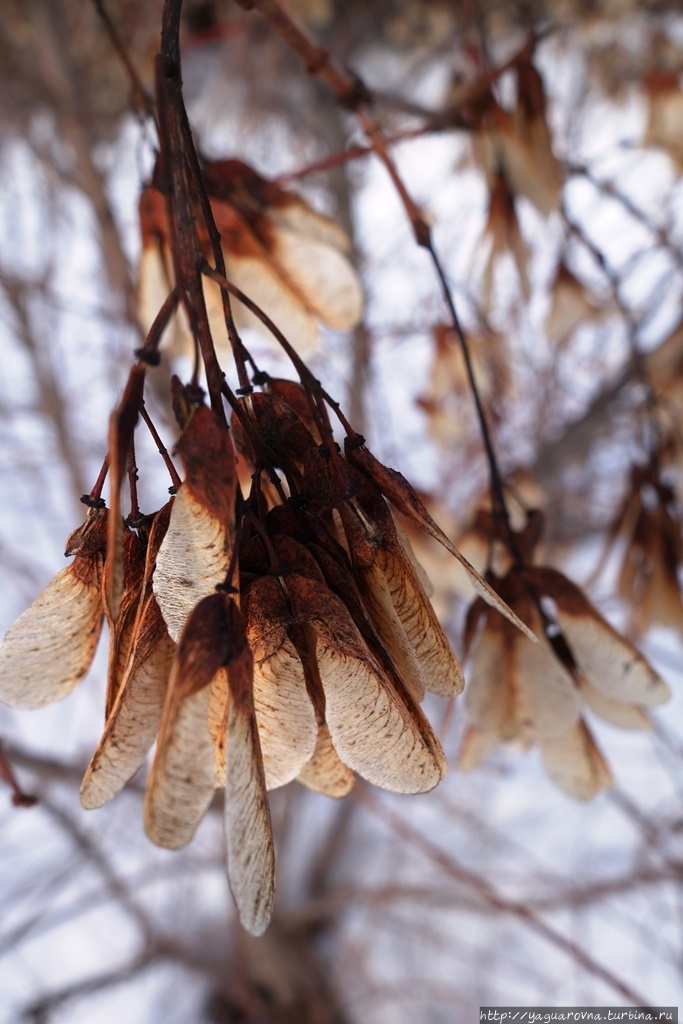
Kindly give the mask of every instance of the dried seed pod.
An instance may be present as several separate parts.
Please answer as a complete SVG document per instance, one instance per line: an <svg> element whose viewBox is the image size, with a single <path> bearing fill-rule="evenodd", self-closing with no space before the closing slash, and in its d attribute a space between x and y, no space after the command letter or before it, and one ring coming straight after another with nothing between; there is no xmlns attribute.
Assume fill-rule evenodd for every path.
<svg viewBox="0 0 683 1024"><path fill-rule="evenodd" d="M81 789L81 802L86 809L102 806L125 785L141 765L157 734L175 650L152 590L152 581L158 550L168 527L171 505L170 501L155 515L149 534L146 555L143 584L130 644L130 653L115 701L106 722L104 733L87 769Z"/></svg>
<svg viewBox="0 0 683 1024"><path fill-rule="evenodd" d="M112 534L111 526L108 531L108 556L104 566L103 592L105 617L109 628L109 640L105 720L109 718L121 685L131 649L138 607L141 596L145 567L145 553L144 546L138 535L126 527L121 533L120 570L115 569L109 557ZM108 586L111 572L120 576L120 583L116 587ZM110 596L115 591L116 611L110 606ZM116 518L122 521L120 515L110 512L109 521Z"/></svg>
<svg viewBox="0 0 683 1024"><path fill-rule="evenodd" d="M169 527L158 554L154 578L154 592L171 637L177 642L189 614L199 601L225 580L230 564L234 544L236 477L234 449L228 432L206 406L200 406L194 412L177 446L185 465L186 475L173 502Z"/></svg>
<svg viewBox="0 0 683 1024"><path fill-rule="evenodd" d="M244 615L247 639L252 652L254 667L254 701L267 789L273 789L294 779L313 755L318 731L315 714L307 691L302 663L287 632L292 619L282 586L276 577L263 577L254 581L245 594Z"/></svg>
<svg viewBox="0 0 683 1024"><path fill-rule="evenodd" d="M314 753L298 775L297 780L311 790L339 800L351 792L355 783L355 773L341 761L334 747L328 726L322 720L319 724Z"/></svg>
<svg viewBox="0 0 683 1024"><path fill-rule="evenodd" d="M228 279L243 292L284 331L301 354L311 354L320 342L316 319L335 330L352 330L362 315L363 299L359 279L346 255L350 243L343 230L330 219L312 210L303 200L269 182L240 161L228 160L205 164L204 177L216 225L220 232ZM142 326L148 330L173 286L174 280L165 198L155 189L148 188L143 194L141 209L143 249L139 267L138 301ZM203 286L213 340L224 348L228 344L221 291L215 282L207 280ZM237 326L264 329L259 319L235 298L231 303ZM173 339L175 347L188 332L182 316L176 316ZM203 247L208 256L210 251L209 238L200 223Z"/></svg>
<svg viewBox="0 0 683 1024"><path fill-rule="evenodd" d="M228 702L226 737L225 824L229 883L243 926L254 935L263 934L270 920L275 892L275 860L273 836L253 694L253 660L238 610L232 602L231 634L233 638L234 654L228 666L230 696Z"/></svg>
<svg viewBox="0 0 683 1024"><path fill-rule="evenodd" d="M534 647L524 646L509 624L490 609L483 627L473 639L474 626L470 623L469 634L472 647L472 674L464 702L472 724L463 741L458 763L466 771L489 755L496 739L521 741L523 745L539 745L548 777L569 796L585 801L612 784L610 772L579 712L582 704L612 725L633 730L649 729L651 722L643 705L657 704L668 697L668 688L641 654L604 620L579 589L554 568L525 568L523 575L513 568L499 584L501 593L520 615L540 633L542 625L537 604L546 597L552 604L552 610L543 608L548 620L548 638Z"/></svg>
<svg viewBox="0 0 683 1024"><path fill-rule="evenodd" d="M208 725L208 713L212 682L217 673L235 657L236 638L232 631L233 603L225 594L215 593L201 600L191 613L180 638L172 667L162 714L156 753L147 784L144 815L147 834L157 845L175 849L185 846L192 838L213 797L216 775L214 747Z"/></svg>
<svg viewBox="0 0 683 1024"><path fill-rule="evenodd" d="M642 731L650 730L652 726L652 721L646 710L638 705L608 698L584 678L578 677L578 683L582 697L590 711L605 721L622 729Z"/></svg>
<svg viewBox="0 0 683 1024"><path fill-rule="evenodd" d="M588 323L600 324L610 312L609 307L596 305L585 286L568 268L564 262L560 260L551 289L552 300L545 322L545 330L549 340L558 346L564 345L579 326Z"/></svg>
<svg viewBox="0 0 683 1024"><path fill-rule="evenodd" d="M273 453L275 465L288 465L292 460L302 462L309 451L317 446L312 434L294 409L284 400L273 394L255 392L250 398L260 433L267 451Z"/></svg>
<svg viewBox="0 0 683 1024"><path fill-rule="evenodd" d="M318 444L322 442L315 419L312 414L308 396L301 383L285 379L269 377L267 383L268 392L285 401L298 415Z"/></svg>
<svg viewBox="0 0 683 1024"><path fill-rule="evenodd" d="M439 542L455 557L468 572L474 589L484 600L516 625L519 630L533 642L537 639L524 623L517 617L500 597L467 560L437 525L412 487L401 473L381 464L364 445L353 439L347 438L345 442L345 450L348 460L365 474L375 485L384 496L400 512Z"/></svg>
<svg viewBox="0 0 683 1024"><path fill-rule="evenodd" d="M443 752L429 724L406 690L401 692L391 683L365 645L346 608L327 588L313 580L292 576L287 579L287 590L296 620L306 629L310 653L315 659L325 701L325 717L334 747L342 761L373 784L399 792L423 792L434 787L445 773L446 765Z"/></svg>
<svg viewBox="0 0 683 1024"><path fill-rule="evenodd" d="M38 597L10 628L0 646L0 700L17 708L36 708L63 699L88 673L101 631L103 615L102 583L107 531L107 511L103 509L90 509L84 524L71 534L66 544L66 554L76 556L71 564L56 575Z"/></svg>
<svg viewBox="0 0 683 1024"><path fill-rule="evenodd" d="M561 737L543 741L540 746L544 767L549 778L564 792L576 800L586 801L595 797L600 790L611 787L613 783L612 775L590 732L584 722L580 721L573 729Z"/></svg>
<svg viewBox="0 0 683 1024"><path fill-rule="evenodd" d="M515 740L527 746L544 739L565 735L579 720L580 698L571 676L558 660L545 639L534 645L528 643L511 624L491 608L480 632L472 654L469 684L465 694L465 705L470 722L481 732L494 734L502 741ZM518 588L516 594L509 585L506 594L516 610L539 635L544 635L539 614L530 598Z"/></svg>
<svg viewBox="0 0 683 1024"><path fill-rule="evenodd" d="M577 586L556 570L544 567L529 569L529 579L538 590L552 599L556 606L556 617L581 672L592 685L605 697L626 703L653 706L667 701L670 696L669 688L641 653L606 622Z"/></svg>

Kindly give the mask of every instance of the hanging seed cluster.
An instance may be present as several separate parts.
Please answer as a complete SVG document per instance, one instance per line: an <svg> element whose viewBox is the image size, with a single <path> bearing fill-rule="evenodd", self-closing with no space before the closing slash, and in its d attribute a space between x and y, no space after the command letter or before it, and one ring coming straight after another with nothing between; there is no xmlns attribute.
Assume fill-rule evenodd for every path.
<svg viewBox="0 0 683 1024"><path fill-rule="evenodd" d="M67 552L76 556L10 629L0 649L0 698L17 707L36 707L65 697L87 673L104 619L110 627L105 729L82 783L82 804L94 809L113 797L139 768L156 739L156 750L147 784L144 812L147 835L160 846L179 849L191 840L218 787L224 788L229 877L242 921L253 933L261 933L269 920L274 892L274 857L267 791L296 779L310 788L337 798L350 793L356 774L375 785L401 793L422 793L436 786L447 770L443 749L419 706L427 690L449 697L463 690L462 672L426 594L420 573L393 511L401 512L437 538L467 566L480 593L515 621L515 616L439 530L404 477L377 462L358 434L348 434L343 454L324 431L317 402L300 383L263 378L263 390L235 399L231 429L204 403L196 388L173 383L180 434L175 450L185 471L173 497L153 515L123 518L118 509L143 397L146 366L136 364L111 423L109 464L111 509L94 497L85 524L68 539Z"/></svg>

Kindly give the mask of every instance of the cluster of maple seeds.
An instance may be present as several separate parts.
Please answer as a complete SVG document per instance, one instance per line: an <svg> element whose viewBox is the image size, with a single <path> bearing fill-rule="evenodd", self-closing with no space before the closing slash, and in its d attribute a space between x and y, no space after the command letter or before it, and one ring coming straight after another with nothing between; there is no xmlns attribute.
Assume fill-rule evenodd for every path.
<svg viewBox="0 0 683 1024"><path fill-rule="evenodd" d="M651 729L649 709L670 699L669 687L637 648L606 621L578 586L555 568L535 563L544 521L541 512L530 512L522 529L512 532L511 543L500 550L500 528L491 512L482 508L462 545L477 563L474 547L497 559L496 572L488 574L497 592L539 638L539 644L518 643L517 631L499 615L478 601L470 607L465 629L465 647L470 663L464 705L469 722L458 758L460 770L470 770L486 759L498 743L539 748L546 774L556 786L575 799L587 800L612 784L612 775L585 719L585 710L614 726L629 730Z"/></svg>
<svg viewBox="0 0 683 1024"><path fill-rule="evenodd" d="M529 632L441 532L403 476L376 461L358 434L347 436L344 455L320 433L306 391L294 382L269 380L266 391L238 398L231 431L192 388L175 383L175 409L182 433L175 449L186 471L174 497L156 513L126 524L117 509L143 393L145 365L137 364L111 423L109 461L111 509L93 497L86 521L67 541L67 554L76 556L10 629L0 649L0 698L17 707L37 707L65 697L88 671L104 618L110 628L105 730L82 783L82 802L88 809L103 805L133 777L156 738L156 751L147 784L144 814L147 833L157 844L176 849L190 842L218 787L224 787L229 876L242 923L257 934L268 924L274 893L274 852L266 791L293 780L337 798L350 792L356 773L373 784L407 794L433 789L447 771L444 751L418 704L427 689L448 697L463 690L463 674L427 596L407 544L387 502L436 537L468 567L478 591ZM233 436L239 453L252 469L250 494L241 496Z"/></svg>

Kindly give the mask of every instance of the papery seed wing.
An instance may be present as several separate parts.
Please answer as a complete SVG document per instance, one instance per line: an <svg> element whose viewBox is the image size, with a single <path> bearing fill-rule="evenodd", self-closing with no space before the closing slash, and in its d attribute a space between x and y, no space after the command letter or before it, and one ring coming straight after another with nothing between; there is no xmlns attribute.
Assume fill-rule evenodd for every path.
<svg viewBox="0 0 683 1024"><path fill-rule="evenodd" d="M501 738L509 738L518 731L516 711L514 705L514 694L509 680L514 644L514 634L503 621L488 616L471 654L471 661L464 701L468 719L479 731L493 734ZM515 724L510 726L511 719Z"/></svg>
<svg viewBox="0 0 683 1024"><path fill-rule="evenodd" d="M216 779L216 787L225 788L226 770L226 738L229 695L229 687L227 669L220 669L211 683L208 713L208 725L215 751Z"/></svg>
<svg viewBox="0 0 683 1024"><path fill-rule="evenodd" d="M418 558L415 552L410 538L394 513L392 511L392 517L398 540L402 548L409 559L412 567L426 596L431 599L434 594L435 590L434 586L425 568Z"/></svg>
<svg viewBox="0 0 683 1024"><path fill-rule="evenodd" d="M101 629L103 612L100 581L89 582L75 576L71 565L59 572L30 606L11 626L0 645L0 700L16 708L36 708L64 699L89 671Z"/></svg>
<svg viewBox="0 0 683 1024"><path fill-rule="evenodd" d="M651 706L665 702L670 696L669 688L641 653L610 626L579 589L558 571L548 568L531 569L530 577L539 590L553 599L557 609L557 619L579 668L588 681L606 697L623 702Z"/></svg>
<svg viewBox="0 0 683 1024"><path fill-rule="evenodd" d="M363 297L359 279L349 260L338 250L312 238L299 235L282 226L274 231L272 250L274 260L297 295L301 296L306 307L327 326L337 330L352 330L362 317Z"/></svg>
<svg viewBox="0 0 683 1024"><path fill-rule="evenodd" d="M530 200L540 213L547 217L557 209L561 194L561 178L558 165L550 151L544 147L542 132L535 129L529 139L522 139L517 132L501 124L501 131L497 134L497 138L507 181L514 195L523 195Z"/></svg>
<svg viewBox="0 0 683 1024"><path fill-rule="evenodd" d="M174 849L183 847L191 840L212 799L216 781L216 767L213 741L209 730L208 719L212 680L234 654L235 638L232 631L233 602L223 594L213 594L200 602L191 614L180 638L172 668L162 715L156 753L148 781L145 802L145 828L151 840L159 845Z"/></svg>
<svg viewBox="0 0 683 1024"><path fill-rule="evenodd" d="M145 829L150 839L157 845L171 849L180 849L191 841L213 798L216 775L214 749L208 725L209 686L181 699L176 692L179 681L172 673L160 729L156 754L147 784L144 813Z"/></svg>
<svg viewBox="0 0 683 1024"><path fill-rule="evenodd" d="M226 532L223 524L207 513L182 483L173 502L170 526L159 554L154 579L154 592L171 637L177 642L188 617L198 602L224 580L229 566L229 554L226 548Z"/></svg>
<svg viewBox="0 0 683 1024"><path fill-rule="evenodd" d="M399 545L390 549L383 547L378 550L377 564L386 579L394 606L408 638L414 649L420 663L427 689L442 696L447 697L461 693L464 687L464 679L462 671L428 598L408 557Z"/></svg>
<svg viewBox="0 0 683 1024"><path fill-rule="evenodd" d="M336 221L314 210L301 198L290 193L283 193L283 200L268 207L267 216L270 222L277 227L284 228L295 234L318 242L342 252L349 252L351 245L349 236Z"/></svg>
<svg viewBox="0 0 683 1024"><path fill-rule="evenodd" d="M259 258L230 253L223 242L228 279L261 309L272 320L303 358L308 358L318 349L320 341L320 333L314 317L265 256ZM277 342L273 340L260 320L237 299L232 299L233 311L238 327L255 329L264 334L277 346Z"/></svg>
<svg viewBox="0 0 683 1024"><path fill-rule="evenodd" d="M121 790L139 768L157 735L176 646L168 635L166 627L153 595L149 595L144 612L133 640L131 660L128 665L117 700L107 721L104 733L88 767L81 789L81 803L87 809L99 808Z"/></svg>
<svg viewBox="0 0 683 1024"><path fill-rule="evenodd" d="M546 737L562 736L578 721L580 710L580 700L577 688L573 680L544 639L534 646L515 636L514 653L514 683L517 695L519 716L523 735L536 742ZM543 631L541 619L535 612L525 618L540 637Z"/></svg>
<svg viewBox="0 0 683 1024"><path fill-rule="evenodd" d="M646 711L637 705L626 703L608 698L584 679L579 678L579 684L582 696L588 708L605 721L620 728L632 730L644 731L652 729L652 721Z"/></svg>
<svg viewBox="0 0 683 1024"><path fill-rule="evenodd" d="M284 224L292 230L340 249L350 248L350 240L339 224L328 217L315 211L305 200L281 187L277 182L265 178L244 162L236 159L214 161L205 165L204 180L213 204L216 200L232 204L246 216L263 215L275 222Z"/></svg>
<svg viewBox="0 0 683 1024"><path fill-rule="evenodd" d="M379 570L358 570L361 583L371 597L364 603L359 587L344 551L333 543L326 549L315 543L309 543L309 548L323 571L325 581L336 596L341 599L371 652L390 675L400 677L416 699L421 699L418 694L424 695L424 685L421 668L415 652L395 611L386 581ZM371 605L375 608L375 618L386 618L385 626L390 640L389 646L380 636L375 621L370 615ZM405 651L402 671L396 659ZM378 586L373 587L372 582L376 577Z"/></svg>
<svg viewBox="0 0 683 1024"><path fill-rule="evenodd" d="M276 324L298 351L305 357L313 353L319 345L319 334L317 325L301 296L297 294L272 258L270 248L273 232L264 218L258 219L263 229L263 239L257 236L252 225L229 203L214 200L212 208L221 237L228 280L238 288ZM226 334L220 289L214 282L208 281L203 285L213 331L214 319L220 318L218 340L225 339ZM261 321L239 301L233 298L231 302L238 328L254 328L265 334L275 343Z"/></svg>
<svg viewBox="0 0 683 1024"><path fill-rule="evenodd" d="M291 618L279 581L271 576L255 580L247 592L244 615L248 642L252 650L254 666L253 688L255 708L267 789L273 789L294 779L314 754L318 730L314 710L307 691L302 663L287 633L288 622Z"/></svg>
<svg viewBox="0 0 683 1024"><path fill-rule="evenodd" d="M81 802L86 809L99 807L113 797L137 771L157 735L175 648L170 638L152 591L152 580L158 551L168 526L171 505L170 501L155 516L148 535L142 591L135 619L129 656L113 708L107 718L104 734L89 764L81 789Z"/></svg>
<svg viewBox="0 0 683 1024"><path fill-rule="evenodd" d="M653 518L648 555L651 568L644 597L641 617L644 624L654 623L683 632L683 602L678 575L678 569L682 562L680 526L665 510L661 510ZM634 618L638 612L634 607Z"/></svg>
<svg viewBox="0 0 683 1024"><path fill-rule="evenodd" d="M498 743L498 737L497 732L481 729L471 725L465 730L458 755L457 766L461 771L466 772L472 770L488 759Z"/></svg>
<svg viewBox="0 0 683 1024"><path fill-rule="evenodd" d="M203 406L196 409L177 447L186 466L186 478L180 486L172 507L169 527L158 554L154 576L154 592L172 638L177 641L189 614L199 601L225 580L230 564L234 540L234 507L236 491L236 471L234 451L228 431L219 424L211 410Z"/></svg>
<svg viewBox="0 0 683 1024"><path fill-rule="evenodd" d="M369 568L358 571L359 582L364 603L375 627L382 643L389 654L399 676L415 700L421 702L425 697L426 681L418 655L404 627L393 601L392 587L379 565L375 564Z"/></svg>
<svg viewBox="0 0 683 1024"><path fill-rule="evenodd" d="M229 667L230 692L227 726L227 763L225 809L225 823L228 858L228 878L242 924L253 935L261 935L269 924L275 893L275 861L272 829L252 691L252 658L245 639L241 656Z"/></svg>
<svg viewBox="0 0 683 1024"><path fill-rule="evenodd" d="M108 538L108 554L104 569L104 610L109 629L109 641L105 719L109 718L122 682L135 632L137 610L142 594L145 563L145 554L142 542L135 533L127 529L122 535L120 548L110 561L111 527ZM116 586L116 591L107 586L111 571L120 574L120 581ZM110 523L114 519L121 520L121 516L111 513L108 518ZM113 569L113 562L120 554L120 567ZM112 596L116 603L115 612L109 603Z"/></svg>
<svg viewBox="0 0 683 1024"><path fill-rule="evenodd" d="M297 780L308 788L312 790L333 798L343 798L350 793L355 783L355 773L343 763L334 748L329 730L325 722L321 722L318 729L316 744L313 755L298 775Z"/></svg>
<svg viewBox="0 0 683 1024"><path fill-rule="evenodd" d="M551 305L545 321L545 330L548 337L552 342L560 346L566 343L577 328L583 323L599 323L610 312L608 307L599 308L592 300L589 293L584 285L568 268L562 260L558 266L554 280L551 286Z"/></svg>
<svg viewBox="0 0 683 1024"><path fill-rule="evenodd" d="M89 510L86 522L71 535L67 542L67 554L76 554L72 564L61 570L8 630L0 646L0 700L12 706L22 708L36 708L64 699L87 673L91 665L101 630L103 616L102 579L106 538L106 510Z"/></svg>
<svg viewBox="0 0 683 1024"><path fill-rule="evenodd" d="M580 721L565 735L541 743L541 751L544 768L548 776L555 785L572 798L582 801L590 800L602 789L611 788L613 781L609 768L594 741L585 723Z"/></svg>
<svg viewBox="0 0 683 1024"><path fill-rule="evenodd" d="M469 573L473 588L484 600L516 625L521 632L533 641L538 640L477 571L458 550L435 522L412 487L402 474L381 464L366 447L349 442L347 437L345 444L347 458L373 480L384 496L394 505L396 509L442 544L463 566Z"/></svg>
<svg viewBox="0 0 683 1024"><path fill-rule="evenodd" d="M578 693L571 677L558 660L545 640L535 645L529 643L492 609L479 636L473 653L470 680L465 699L469 720L481 730L497 733L502 740L518 739L527 744L566 733L578 719L580 704ZM540 619L527 601L523 615L542 635Z"/></svg>
<svg viewBox="0 0 683 1024"><path fill-rule="evenodd" d="M312 644L325 697L325 717L335 749L342 761L372 784L399 792L424 792L434 787L445 774L446 764L443 752L427 721L407 692L400 695L384 674L364 643L345 606L321 584L299 577L290 577L286 583L297 619L313 630Z"/></svg>

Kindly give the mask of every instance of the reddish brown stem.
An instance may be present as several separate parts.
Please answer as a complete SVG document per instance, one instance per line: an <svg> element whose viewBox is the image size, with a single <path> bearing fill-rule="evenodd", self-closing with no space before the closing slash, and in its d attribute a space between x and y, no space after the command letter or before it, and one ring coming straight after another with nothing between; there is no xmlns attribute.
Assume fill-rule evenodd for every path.
<svg viewBox="0 0 683 1024"><path fill-rule="evenodd" d="M221 390L223 377L211 335L204 298L200 270L204 257L198 235L188 161L188 151L196 158L183 102L179 49L180 0L166 0L163 18L161 53L155 60L155 70L160 148L159 179L167 201L176 283L187 312L193 336L198 343L205 369L211 407L220 422L226 423Z"/></svg>
<svg viewBox="0 0 683 1024"><path fill-rule="evenodd" d="M82 495L81 502L91 507L104 507L104 502L101 496L102 490L107 477L110 465L110 456L108 452L104 460L96 481L89 495Z"/></svg>
<svg viewBox="0 0 683 1024"><path fill-rule="evenodd" d="M180 485L181 481L180 477L175 468L167 450L162 441L143 403L140 408L140 415L146 424L159 452L163 459L171 477L173 489L177 489Z"/></svg>

